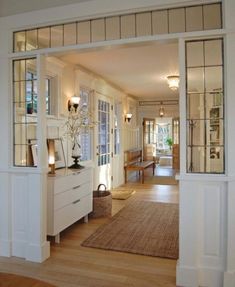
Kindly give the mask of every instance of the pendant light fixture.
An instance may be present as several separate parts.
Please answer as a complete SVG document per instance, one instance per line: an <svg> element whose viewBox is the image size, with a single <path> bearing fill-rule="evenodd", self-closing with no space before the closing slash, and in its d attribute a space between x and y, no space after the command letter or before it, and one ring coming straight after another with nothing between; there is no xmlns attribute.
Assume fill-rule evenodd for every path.
<svg viewBox="0 0 235 287"><path fill-rule="evenodd" d="M159 116L162 117L163 117L165 112L163 106L162 105L162 101L161 104L159 111Z"/></svg>

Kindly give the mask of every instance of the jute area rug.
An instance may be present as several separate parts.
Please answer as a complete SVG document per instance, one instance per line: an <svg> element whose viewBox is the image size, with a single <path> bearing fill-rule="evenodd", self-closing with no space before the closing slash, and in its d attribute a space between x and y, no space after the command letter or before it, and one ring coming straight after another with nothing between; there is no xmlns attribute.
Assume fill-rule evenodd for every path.
<svg viewBox="0 0 235 287"><path fill-rule="evenodd" d="M82 243L82 246L98 248L145 255L178 259L178 234L179 218L178 205L176 204L151 202L149 201L140 201L134 200L115 215L109 222L98 228L96 232L94 233Z"/></svg>

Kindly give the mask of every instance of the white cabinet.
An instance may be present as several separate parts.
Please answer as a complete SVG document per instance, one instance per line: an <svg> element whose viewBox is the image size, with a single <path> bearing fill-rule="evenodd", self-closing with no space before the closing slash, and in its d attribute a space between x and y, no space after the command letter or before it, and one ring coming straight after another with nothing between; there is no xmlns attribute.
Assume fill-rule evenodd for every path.
<svg viewBox="0 0 235 287"><path fill-rule="evenodd" d="M81 170L60 169L56 171L56 175L52 176L48 175L47 192L47 234L52 236L56 236L56 242L59 243L59 236L60 232L75 222L83 217L84 217L87 222L88 215L92 210L92 168L85 168Z"/></svg>

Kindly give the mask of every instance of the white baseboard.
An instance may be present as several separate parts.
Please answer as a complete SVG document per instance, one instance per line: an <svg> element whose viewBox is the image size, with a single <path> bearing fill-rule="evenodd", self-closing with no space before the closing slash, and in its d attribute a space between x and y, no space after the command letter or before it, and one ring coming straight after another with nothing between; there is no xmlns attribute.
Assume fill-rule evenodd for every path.
<svg viewBox="0 0 235 287"><path fill-rule="evenodd" d="M11 241L4 240L0 240L0 256L9 257L11 256L12 250L12 245Z"/></svg>
<svg viewBox="0 0 235 287"><path fill-rule="evenodd" d="M199 286L198 277L198 270L195 268L193 268L185 266L180 266L178 262L177 264L176 269L176 284L177 286L188 287L197 287Z"/></svg>
<svg viewBox="0 0 235 287"><path fill-rule="evenodd" d="M24 241L17 240L19 241L12 241L12 252L11 256L17 256L15 257L25 258L25 254L26 242Z"/></svg>
<svg viewBox="0 0 235 287"><path fill-rule="evenodd" d="M30 244L24 241L16 241L18 242L13 242L12 247L12 254L10 255L18 257L23 258L29 261L36 262L40 263L47 259L50 255L50 243L47 241L45 241L42 245Z"/></svg>
<svg viewBox="0 0 235 287"><path fill-rule="evenodd" d="M44 261L48 258L49 258L50 254L50 243L49 241L45 241L42 245L36 245L30 244L27 246L25 259L29 261L36 262L40 263Z"/></svg>
<svg viewBox="0 0 235 287"><path fill-rule="evenodd" d="M188 287L196 287L200 286L215 287L235 287L234 283L235 281L233 281L233 285L229 285L227 286L223 285L223 271L218 269L210 269L205 267L205 268L199 267L201 268L193 268L185 266L181 266L177 263L177 271L176 280L177 286Z"/></svg>
<svg viewBox="0 0 235 287"><path fill-rule="evenodd" d="M235 271L233 272L225 272L224 275L224 280L223 287L234 287L235 285Z"/></svg>

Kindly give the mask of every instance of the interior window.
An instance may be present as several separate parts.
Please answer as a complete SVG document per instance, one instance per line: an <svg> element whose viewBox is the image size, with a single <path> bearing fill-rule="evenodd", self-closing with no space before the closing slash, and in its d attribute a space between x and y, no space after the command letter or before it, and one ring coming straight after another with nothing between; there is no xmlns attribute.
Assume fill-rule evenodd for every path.
<svg viewBox="0 0 235 287"><path fill-rule="evenodd" d="M37 113L38 103L38 96L37 83L37 79L36 74L30 71L28 71L26 75L26 98L27 114L32 114ZM51 89L50 88L50 84L51 80L48 78L46 78L45 81L45 87L46 107L46 114L49 115L51 114L51 110L50 105L51 100L50 97L51 97L50 93Z"/></svg>

